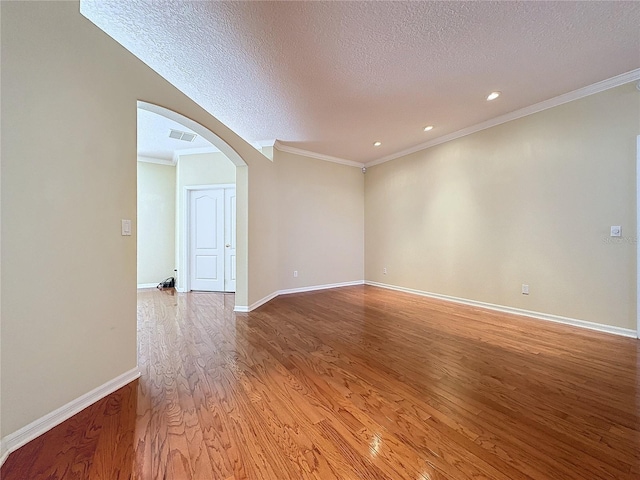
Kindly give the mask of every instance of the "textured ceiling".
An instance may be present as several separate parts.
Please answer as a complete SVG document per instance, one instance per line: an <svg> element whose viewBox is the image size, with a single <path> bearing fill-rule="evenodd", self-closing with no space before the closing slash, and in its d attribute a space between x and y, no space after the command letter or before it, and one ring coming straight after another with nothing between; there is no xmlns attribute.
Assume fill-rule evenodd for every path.
<svg viewBox="0 0 640 480"><path fill-rule="evenodd" d="M640 2L196 2L127 0L82 1L82 13L225 124L250 142L278 139L283 144L349 160L368 162L478 123L640 67ZM485 96L493 90L503 91L500 99L486 103ZM421 127L435 125L427 134ZM372 145L377 139L383 143L377 148Z"/></svg>
<svg viewBox="0 0 640 480"><path fill-rule="evenodd" d="M165 160L172 160L175 152L183 152L186 150L207 148L212 151L217 150L208 140L198 136L191 142L187 142L182 140L169 138L169 133L171 129L195 134L195 132L180 124L163 116L139 108L137 111L137 148L139 156Z"/></svg>

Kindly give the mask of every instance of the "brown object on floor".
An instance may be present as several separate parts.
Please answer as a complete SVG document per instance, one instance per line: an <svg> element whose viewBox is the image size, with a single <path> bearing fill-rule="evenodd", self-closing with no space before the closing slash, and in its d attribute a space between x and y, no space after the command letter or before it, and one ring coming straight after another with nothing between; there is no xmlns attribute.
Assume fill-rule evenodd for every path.
<svg viewBox="0 0 640 480"><path fill-rule="evenodd" d="M253 480L320 479L482 479L640 479L640 341L393 292L366 286L283 296L249 314L233 314L233 294L174 294L153 290L139 292L139 358L142 378L111 395L12 454L1 470L1 480L78 479L249 479Z"/></svg>

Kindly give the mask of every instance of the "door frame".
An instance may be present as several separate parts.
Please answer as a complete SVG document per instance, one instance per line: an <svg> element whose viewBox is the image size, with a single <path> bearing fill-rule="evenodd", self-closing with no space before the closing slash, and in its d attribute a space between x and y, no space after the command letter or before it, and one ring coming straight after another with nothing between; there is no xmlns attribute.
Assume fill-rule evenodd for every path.
<svg viewBox="0 0 640 480"><path fill-rule="evenodd" d="M184 278L185 292L191 291L190 264L190 252L191 248L190 229L191 225L190 216L191 211L190 200L191 191L208 190L219 189L236 188L236 183L232 184L193 185L185 186L182 193L183 197L183 209L182 213L183 217L183 240L182 264L184 272Z"/></svg>

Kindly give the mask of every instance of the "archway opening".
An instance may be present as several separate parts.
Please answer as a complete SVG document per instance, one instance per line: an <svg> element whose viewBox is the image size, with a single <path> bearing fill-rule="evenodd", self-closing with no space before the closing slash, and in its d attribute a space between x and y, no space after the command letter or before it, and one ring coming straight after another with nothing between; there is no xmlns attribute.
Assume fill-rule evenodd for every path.
<svg viewBox="0 0 640 480"><path fill-rule="evenodd" d="M239 154L227 143L209 129L187 117L167 108L146 102L138 101L137 105L140 112L145 114L149 112L182 126L206 140L213 147L209 149L185 149L185 159L189 155L205 155L218 156L226 159L235 171L235 221L234 236L237 240L235 245L234 276L235 305L245 305L248 297L248 208L248 185L247 164ZM189 195L189 187L176 181L174 201L175 223L173 247L175 263L176 291L185 292L190 290L190 280L189 261L187 257L188 249L184 236L185 228L185 201ZM218 183L203 175L203 180L195 183L200 185ZM176 166L182 156L174 153L173 165ZM142 286L151 286L146 282L142 281ZM165 160L167 165L171 165L171 160ZM230 182L226 179L223 183L227 184ZM140 125L137 130L140 136ZM141 285L139 274L138 284Z"/></svg>

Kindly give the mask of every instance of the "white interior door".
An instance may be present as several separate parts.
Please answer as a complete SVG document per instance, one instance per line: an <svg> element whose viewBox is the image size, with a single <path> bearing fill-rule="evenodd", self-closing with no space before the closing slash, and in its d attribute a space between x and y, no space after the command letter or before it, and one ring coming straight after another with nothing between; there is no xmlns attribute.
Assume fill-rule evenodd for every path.
<svg viewBox="0 0 640 480"><path fill-rule="evenodd" d="M191 190L190 201L190 252L189 256L190 268L190 289L202 291L225 291L225 273L224 212L225 206L223 189L212 189L210 190Z"/></svg>
<svg viewBox="0 0 640 480"><path fill-rule="evenodd" d="M235 292L236 288L236 188L229 188L224 190L225 214L225 278L225 286L224 291L229 292Z"/></svg>

